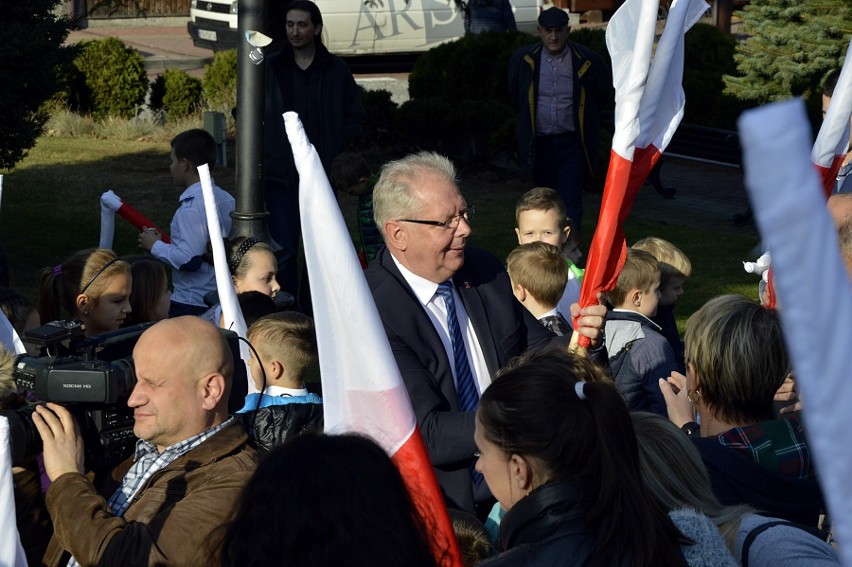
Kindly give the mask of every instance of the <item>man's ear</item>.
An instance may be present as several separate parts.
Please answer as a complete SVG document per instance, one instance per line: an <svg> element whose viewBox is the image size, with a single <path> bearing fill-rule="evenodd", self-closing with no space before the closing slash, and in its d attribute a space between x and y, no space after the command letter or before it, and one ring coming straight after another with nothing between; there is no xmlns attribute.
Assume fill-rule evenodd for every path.
<svg viewBox="0 0 852 567"><path fill-rule="evenodd" d="M321 34L323 28L323 24L319 24L321 25L315 26L315 37L319 37Z"/></svg>
<svg viewBox="0 0 852 567"><path fill-rule="evenodd" d="M384 226L384 230L386 241L388 247L395 250L404 251L407 249L408 234L402 224L396 221L387 221Z"/></svg>
<svg viewBox="0 0 852 567"><path fill-rule="evenodd" d="M509 460L509 469L511 482L515 486L524 494L529 493L533 488L534 476L532 467L527 459L517 454L512 454Z"/></svg>
<svg viewBox="0 0 852 567"><path fill-rule="evenodd" d="M213 372L204 377L200 382L201 394L202 408L208 411L213 411L218 407L226 391L226 381L223 375L217 372Z"/></svg>

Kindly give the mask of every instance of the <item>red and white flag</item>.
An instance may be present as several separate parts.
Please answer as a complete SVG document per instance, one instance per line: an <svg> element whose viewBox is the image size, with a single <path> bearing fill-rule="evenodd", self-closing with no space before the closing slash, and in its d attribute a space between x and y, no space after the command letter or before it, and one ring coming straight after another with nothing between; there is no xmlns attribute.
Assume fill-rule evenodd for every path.
<svg viewBox="0 0 852 567"><path fill-rule="evenodd" d="M297 114L289 111L283 115L300 179L300 209L305 258L310 279L322 382L325 429L331 433L353 431L370 436L384 448L399 469L415 504L428 525L432 526L431 541L433 552L441 565L461 566L462 562L439 486L418 428L413 410L344 220L318 155L308 140Z"/></svg>
<svg viewBox="0 0 852 567"><path fill-rule="evenodd" d="M685 100L682 84L684 53L684 35L709 7L704 0L674 0L665 28L655 52L653 46L657 21L658 0L627 0L612 17L606 31L606 43L612 59L614 88L616 93L615 124L611 153L597 227L591 243L580 296L580 305L585 307L597 303L597 293L613 290L626 255L626 242L622 225L632 209L636 195L671 139L682 118ZM580 346L588 347L588 339L580 336Z"/></svg>
<svg viewBox="0 0 852 567"><path fill-rule="evenodd" d="M835 184L837 174L846 155L850 139L850 118L852 118L852 39L850 41L843 67L811 154L811 160L820 172L823 187L826 197L831 194Z"/></svg>
<svg viewBox="0 0 852 567"><path fill-rule="evenodd" d="M100 199L101 215L101 227L99 247L112 249L113 245L116 212L139 230L146 228L153 228L159 231L162 240L167 243L171 242L168 234L157 226L149 219L139 211L129 204L124 202L111 189L102 194Z"/></svg>

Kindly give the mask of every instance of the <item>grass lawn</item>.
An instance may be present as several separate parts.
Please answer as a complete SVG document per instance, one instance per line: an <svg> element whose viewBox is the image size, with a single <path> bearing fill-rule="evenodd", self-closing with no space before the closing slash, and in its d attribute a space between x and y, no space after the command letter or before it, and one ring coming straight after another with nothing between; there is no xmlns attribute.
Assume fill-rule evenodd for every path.
<svg viewBox="0 0 852 567"><path fill-rule="evenodd" d="M161 227L167 228L182 189L172 186L169 170L169 144L149 141L124 141L44 136L23 162L4 176L1 217L3 242L8 256L12 287L31 297L36 298L38 270L61 261L79 249L98 246L100 220L99 195L111 188L124 200L137 208ZM678 305L679 323L708 299L722 293L739 293L756 298L757 278L743 271L739 260L751 260L749 253L758 241L754 228L740 229L728 225L704 224L693 216L674 217L663 223L643 218L638 209L625 226L629 243L651 234L672 241L689 256L693 264L693 274ZM527 180L503 172L461 169L460 173L462 189L468 200L476 206L472 244L487 249L503 259L516 244L514 232L514 206L518 197L530 187ZM138 254L135 229L120 218L116 222L114 249L120 254ZM228 190L234 190L234 170L232 166L213 171L217 184ZM589 243L597 211L592 209L594 199L588 197L584 243ZM351 208L353 202L344 200L344 208ZM233 148L229 148L229 158L233 160Z"/></svg>

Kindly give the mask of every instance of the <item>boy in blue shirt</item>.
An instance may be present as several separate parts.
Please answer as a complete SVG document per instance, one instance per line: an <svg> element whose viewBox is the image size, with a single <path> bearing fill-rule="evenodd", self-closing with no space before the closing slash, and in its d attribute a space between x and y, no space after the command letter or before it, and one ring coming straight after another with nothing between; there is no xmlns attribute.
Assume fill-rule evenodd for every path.
<svg viewBox="0 0 852 567"><path fill-rule="evenodd" d="M205 163L212 169L216 160L216 143L212 136L203 129L193 129L178 134L171 142L171 160L170 169L174 183L184 189L179 198L179 206L170 224L171 243L162 242L160 233L153 229L143 229L138 238L139 246L172 268L172 281L174 290L171 297L169 316L200 315L208 309L203 297L208 293L216 290L215 272L213 266L201 258L207 251L210 240L200 179L197 168ZM223 235L227 235L232 227L230 213L235 210L235 201L232 196L214 184L213 188L220 228Z"/></svg>

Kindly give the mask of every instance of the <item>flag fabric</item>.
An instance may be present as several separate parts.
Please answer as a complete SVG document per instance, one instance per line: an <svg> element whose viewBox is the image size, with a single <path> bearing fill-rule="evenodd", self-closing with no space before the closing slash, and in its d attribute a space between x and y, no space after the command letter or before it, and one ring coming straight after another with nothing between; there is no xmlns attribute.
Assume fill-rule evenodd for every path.
<svg viewBox="0 0 852 567"><path fill-rule="evenodd" d="M614 88L616 93L615 124L609 167L606 178L597 227L590 246L580 297L580 305L585 307L597 303L597 293L613 290L626 255L626 241L623 231L623 224L630 212L636 195L671 139L682 118L685 100L682 84L684 53L684 35L709 7L704 0L675 0L671 7L665 28L655 52L652 47L656 31L658 0L627 0L612 17L606 31L606 43L612 59ZM587 337L579 337L581 347L589 346Z"/></svg>
<svg viewBox="0 0 852 567"><path fill-rule="evenodd" d="M220 304L222 308L222 328L233 331L240 337L247 338L247 329L243 315L240 308L236 292L228 265L221 228L218 217L212 178L207 163L197 168L201 184L209 236L213 255L217 289ZM240 355L246 366L249 394L258 392L248 368L249 352L246 342L240 341Z"/></svg>
<svg viewBox="0 0 852 567"><path fill-rule="evenodd" d="M111 189L102 194L100 199L101 213L101 227L99 247L112 249L114 239L115 217L116 212L140 231L145 227L156 229L160 234L163 241L167 243L171 242L169 235L132 206L122 201Z"/></svg>
<svg viewBox="0 0 852 567"><path fill-rule="evenodd" d="M330 433L353 431L370 436L387 452L400 471L414 502L431 531L432 549L441 565L462 565L461 559L440 489L418 428L413 410L343 217L318 155L308 140L297 114L290 112L283 114L300 179L299 196L302 231L306 264L310 280L322 382L325 430Z"/></svg>
<svg viewBox="0 0 852 567"><path fill-rule="evenodd" d="M0 417L0 525L4 526L0 533L0 565L7 567L26 567L27 563L17 527L13 486L12 465L10 448L9 423L7 417Z"/></svg>
<svg viewBox="0 0 852 567"><path fill-rule="evenodd" d="M850 40L843 67L819 132L811 153L811 160L820 173L825 196L827 197L831 194L835 184L837 174L845 157L850 139L850 117L852 117L852 40Z"/></svg>
<svg viewBox="0 0 852 567"><path fill-rule="evenodd" d="M839 547L843 565L852 565L852 447L843 440L848 438L848 412L852 404L852 384L848 379L848 351L852 338L852 286L839 250L837 232L827 210L821 180L809 161L811 129L802 100L790 100L743 113L738 124L744 159L745 180L762 238L771 250L776 293L783 308L781 320L797 383L805 408L802 414L808 441Z"/></svg>

